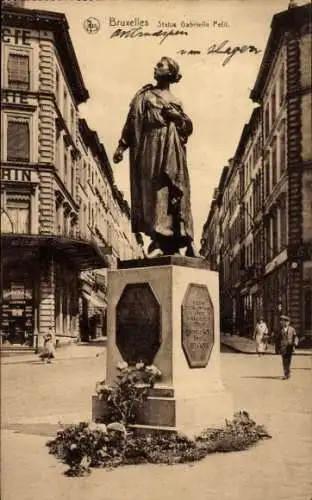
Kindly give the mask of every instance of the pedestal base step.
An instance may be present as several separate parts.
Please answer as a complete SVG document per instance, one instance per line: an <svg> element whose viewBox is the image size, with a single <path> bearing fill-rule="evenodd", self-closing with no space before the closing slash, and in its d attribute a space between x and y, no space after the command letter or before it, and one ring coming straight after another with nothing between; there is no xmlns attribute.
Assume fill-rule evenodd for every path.
<svg viewBox="0 0 312 500"><path fill-rule="evenodd" d="M173 428L176 422L175 411L175 399L169 396L161 396L158 391L152 393L158 396L148 396L146 400L143 403L138 412L137 419L138 425L149 425L159 427L157 426ZM92 396L92 420L96 421L101 420L105 421L105 417L107 417L107 408L106 401L97 397L99 396Z"/></svg>

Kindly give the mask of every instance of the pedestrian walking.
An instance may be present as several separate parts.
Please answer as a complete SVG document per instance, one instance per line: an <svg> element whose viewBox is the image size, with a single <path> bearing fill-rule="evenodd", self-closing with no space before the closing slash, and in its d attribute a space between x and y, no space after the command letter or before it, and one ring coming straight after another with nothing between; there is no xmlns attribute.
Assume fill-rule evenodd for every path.
<svg viewBox="0 0 312 500"><path fill-rule="evenodd" d="M256 343L256 351L258 354L258 356L262 356L267 348L268 332L268 328L263 318L260 317L257 322L254 330L254 334L253 337Z"/></svg>
<svg viewBox="0 0 312 500"><path fill-rule="evenodd" d="M43 350L39 357L43 362L51 363L52 361L55 357L55 341L54 336L51 329L50 329L48 333L43 336L44 341L44 345Z"/></svg>
<svg viewBox="0 0 312 500"><path fill-rule="evenodd" d="M275 338L275 350L277 354L281 354L284 374L283 380L290 379L290 370L292 358L293 353L295 348L298 344L298 337L295 328L290 325L290 318L285 315L281 315L280 320L280 328Z"/></svg>

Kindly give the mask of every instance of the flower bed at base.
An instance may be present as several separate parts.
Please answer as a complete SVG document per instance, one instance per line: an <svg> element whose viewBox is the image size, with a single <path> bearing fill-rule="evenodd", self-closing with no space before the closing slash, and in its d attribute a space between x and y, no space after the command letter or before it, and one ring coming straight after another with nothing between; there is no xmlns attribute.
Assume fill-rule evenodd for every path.
<svg viewBox="0 0 312 500"><path fill-rule="evenodd" d="M202 459L211 453L220 452L228 452L246 450L260 440L271 437L263 426L257 424L251 419L246 411L236 412L232 421L227 421L222 429L207 430L192 440L181 434L146 435L140 436L128 431L124 425L116 422L108 425L83 422L59 431L55 439L47 443L50 452L69 466L65 474L69 476L82 476L90 474L92 467L99 467L110 469L122 465L152 463L174 464L192 462Z"/></svg>
<svg viewBox="0 0 312 500"><path fill-rule="evenodd" d="M137 409L148 396L148 390L154 386L155 380L161 377L161 372L151 364L147 366L140 362L131 368L124 362L117 365L118 374L115 383L109 387L103 382L98 383L96 388L99 398L106 400L107 412L104 423L94 423L82 422L77 425L73 425L58 431L55 439L47 443L50 452L69 466L65 474L69 476L82 476L89 475L92 467L102 467L108 469L127 464L160 463L173 464L197 461L202 459L210 453L245 450L262 439L271 437L263 426L258 425L251 419L246 411L236 412L232 421L225 421L225 426L220 429L208 429L193 439L177 433L172 433L137 435L129 428L129 424L135 422Z"/></svg>

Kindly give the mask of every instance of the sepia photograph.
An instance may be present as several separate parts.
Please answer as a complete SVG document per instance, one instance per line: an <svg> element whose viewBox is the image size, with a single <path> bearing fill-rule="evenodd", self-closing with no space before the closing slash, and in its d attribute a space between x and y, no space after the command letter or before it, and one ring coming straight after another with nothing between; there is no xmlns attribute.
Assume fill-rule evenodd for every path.
<svg viewBox="0 0 312 500"><path fill-rule="evenodd" d="M306 0L1 0L1 291L0 314L1 390L1 499L6 500L138 500L190 500L195 494L198 500L312 500L312 5Z"/></svg>

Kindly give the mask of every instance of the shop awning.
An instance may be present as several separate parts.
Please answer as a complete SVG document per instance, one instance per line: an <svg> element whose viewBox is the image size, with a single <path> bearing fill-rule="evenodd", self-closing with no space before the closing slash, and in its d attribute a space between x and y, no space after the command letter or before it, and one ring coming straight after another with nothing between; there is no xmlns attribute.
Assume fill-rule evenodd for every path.
<svg viewBox="0 0 312 500"><path fill-rule="evenodd" d="M3 265L13 265L15 261L22 262L38 259L49 259L53 258L73 264L79 271L111 267L109 255L111 255L112 251L111 247L99 247L95 242L91 241L54 235L50 236L43 235L15 234L1 234L1 249Z"/></svg>

